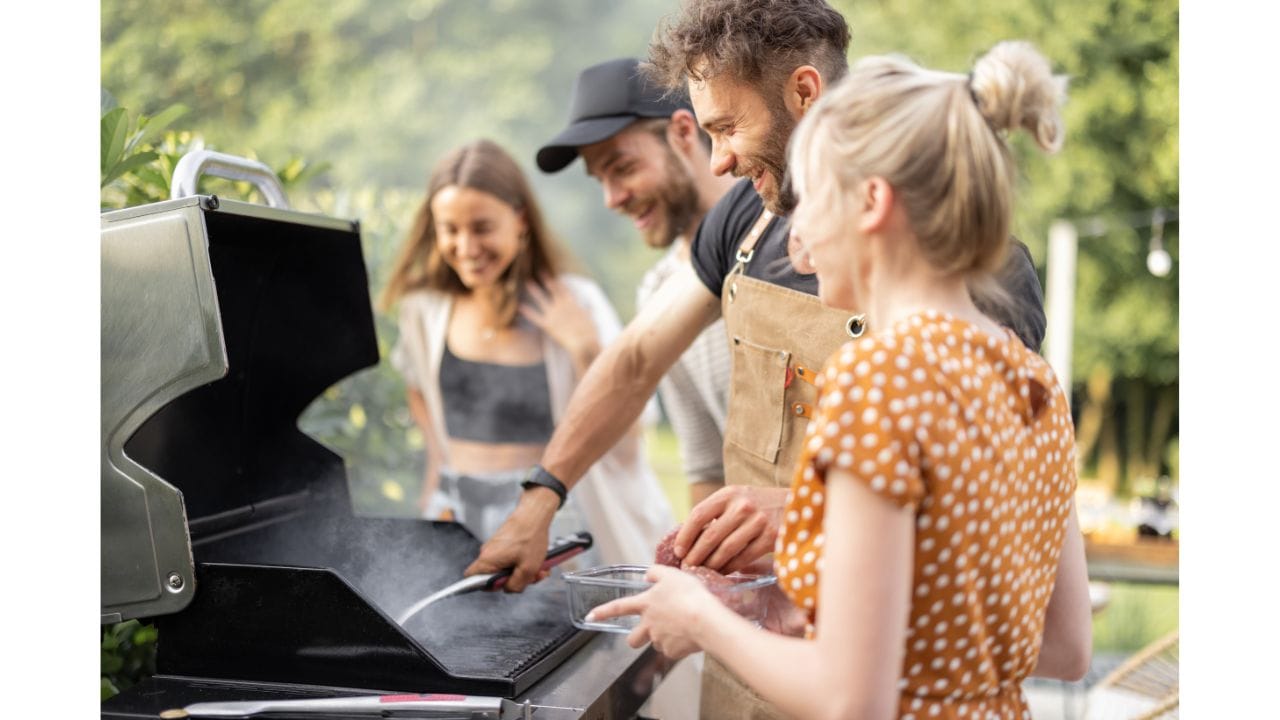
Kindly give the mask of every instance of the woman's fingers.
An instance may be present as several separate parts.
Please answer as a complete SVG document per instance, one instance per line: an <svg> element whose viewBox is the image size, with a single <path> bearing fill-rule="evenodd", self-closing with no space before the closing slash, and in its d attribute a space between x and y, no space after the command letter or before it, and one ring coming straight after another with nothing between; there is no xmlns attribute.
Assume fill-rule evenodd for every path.
<svg viewBox="0 0 1280 720"><path fill-rule="evenodd" d="M643 623L634 628L627 638L628 645L633 648L638 648L650 642L650 633L647 625Z"/></svg>
<svg viewBox="0 0 1280 720"><path fill-rule="evenodd" d="M637 615L642 612L644 605L644 593L633 596L620 598L598 606L590 611L585 617L588 622L628 615Z"/></svg>
<svg viewBox="0 0 1280 720"><path fill-rule="evenodd" d="M646 573L645 579L650 582L656 583L667 577L672 573L681 572L677 569L669 566L656 564L651 566Z"/></svg>

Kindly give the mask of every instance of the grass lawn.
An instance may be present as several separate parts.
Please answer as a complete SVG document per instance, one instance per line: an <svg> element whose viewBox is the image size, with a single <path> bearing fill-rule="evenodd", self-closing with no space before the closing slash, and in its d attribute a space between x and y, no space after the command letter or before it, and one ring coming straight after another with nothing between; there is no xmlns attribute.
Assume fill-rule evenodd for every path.
<svg viewBox="0 0 1280 720"><path fill-rule="evenodd" d="M678 443L670 425L663 423L649 430L646 435L646 446L651 466L658 478L668 498L677 521L681 522L687 517L690 507L688 485L685 479L678 450Z"/></svg>

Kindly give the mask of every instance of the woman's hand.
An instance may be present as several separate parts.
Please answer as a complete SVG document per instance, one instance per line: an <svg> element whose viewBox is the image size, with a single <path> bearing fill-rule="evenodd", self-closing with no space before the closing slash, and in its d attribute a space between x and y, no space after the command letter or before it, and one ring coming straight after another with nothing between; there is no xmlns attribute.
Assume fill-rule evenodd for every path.
<svg viewBox="0 0 1280 720"><path fill-rule="evenodd" d="M649 641L658 652L670 659L679 659L702 649L699 633L706 629L710 617L717 612L730 613L696 577L675 568L656 565L649 569L646 579L654 583L653 588L634 596L618 599L597 607L588 614L587 620L592 621L628 615L640 615L640 624L627 636L630 647L640 647Z"/></svg>
<svg viewBox="0 0 1280 720"><path fill-rule="evenodd" d="M570 353L574 360L580 375L600 351L600 344L597 331L589 309L580 304L560 279L544 275L540 281L543 287L535 282L527 283L528 300L519 306L520 315L539 328Z"/></svg>

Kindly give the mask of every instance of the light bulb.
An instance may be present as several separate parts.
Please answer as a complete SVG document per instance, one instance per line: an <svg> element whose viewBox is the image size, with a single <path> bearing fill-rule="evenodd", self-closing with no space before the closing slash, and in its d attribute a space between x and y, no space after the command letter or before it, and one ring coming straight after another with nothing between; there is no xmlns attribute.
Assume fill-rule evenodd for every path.
<svg viewBox="0 0 1280 720"><path fill-rule="evenodd" d="M1151 250L1147 257L1147 266L1152 275L1159 277L1164 277L1168 275L1172 268L1172 259L1168 252L1162 247L1158 247Z"/></svg>

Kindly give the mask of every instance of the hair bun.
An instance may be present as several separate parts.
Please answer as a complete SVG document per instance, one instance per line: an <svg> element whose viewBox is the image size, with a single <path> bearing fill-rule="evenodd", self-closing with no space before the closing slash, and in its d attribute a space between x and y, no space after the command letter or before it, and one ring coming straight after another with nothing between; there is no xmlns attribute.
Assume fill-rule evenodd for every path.
<svg viewBox="0 0 1280 720"><path fill-rule="evenodd" d="M994 128L1005 130L1023 129L1030 133L1041 148L1054 153L1061 147L1063 132L1059 108L1065 98L1067 77L1054 75L1046 58L1026 41L1006 41L998 44L978 60L971 75L970 89L982 114Z"/></svg>

